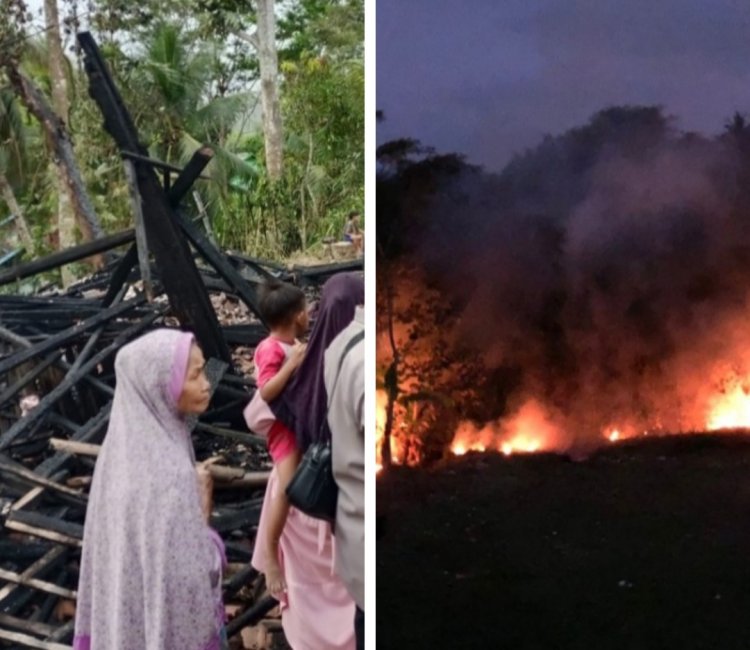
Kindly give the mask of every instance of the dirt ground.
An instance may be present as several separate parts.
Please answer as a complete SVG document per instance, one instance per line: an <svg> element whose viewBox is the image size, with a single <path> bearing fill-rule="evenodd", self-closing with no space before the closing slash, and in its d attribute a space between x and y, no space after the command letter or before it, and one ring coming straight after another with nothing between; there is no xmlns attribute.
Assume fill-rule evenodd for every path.
<svg viewBox="0 0 750 650"><path fill-rule="evenodd" d="M750 648L750 438L744 436L684 436L613 446L580 463L549 454L505 458L499 454L469 455L430 469L395 468L378 480L377 503L383 523L377 546L377 647L385 649L453 648L589 650L624 649L734 650Z"/></svg>

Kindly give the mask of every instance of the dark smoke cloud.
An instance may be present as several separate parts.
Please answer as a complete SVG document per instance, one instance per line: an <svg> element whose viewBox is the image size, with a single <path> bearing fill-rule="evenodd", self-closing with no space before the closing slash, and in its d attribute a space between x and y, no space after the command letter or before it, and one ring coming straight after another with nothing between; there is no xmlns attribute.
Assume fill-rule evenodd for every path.
<svg viewBox="0 0 750 650"><path fill-rule="evenodd" d="M471 170L444 184L430 206L419 254L429 272L464 311L455 335L481 347L488 371L500 367L521 368L522 384L511 397L516 409L529 400L541 402L564 433L563 445L599 438L608 426L676 431L703 428L710 401L726 384L750 371L750 325L747 299L750 282L750 199L742 189L748 166L737 140L728 136L712 140L677 133L651 108L596 116L588 126L544 142L538 149L515 161L498 177Z"/></svg>

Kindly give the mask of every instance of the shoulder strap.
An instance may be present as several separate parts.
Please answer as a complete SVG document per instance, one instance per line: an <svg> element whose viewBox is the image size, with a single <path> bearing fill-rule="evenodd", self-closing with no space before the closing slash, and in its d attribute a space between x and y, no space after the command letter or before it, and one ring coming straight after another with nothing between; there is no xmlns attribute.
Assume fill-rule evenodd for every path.
<svg viewBox="0 0 750 650"><path fill-rule="evenodd" d="M347 355L359 342L363 340L365 333L364 329L360 332L359 332L350 339L344 349L340 358L334 382L331 393L328 397L328 401L329 403L335 391L343 364L344 361Z"/></svg>
<svg viewBox="0 0 750 650"><path fill-rule="evenodd" d="M364 339L365 331L363 330L354 335L346 344L340 358L332 389L329 395L327 395L326 416L321 423L319 434L324 431L327 420L328 412L331 401L338 383L338 381L343 364L343 362L349 352L360 342Z"/></svg>

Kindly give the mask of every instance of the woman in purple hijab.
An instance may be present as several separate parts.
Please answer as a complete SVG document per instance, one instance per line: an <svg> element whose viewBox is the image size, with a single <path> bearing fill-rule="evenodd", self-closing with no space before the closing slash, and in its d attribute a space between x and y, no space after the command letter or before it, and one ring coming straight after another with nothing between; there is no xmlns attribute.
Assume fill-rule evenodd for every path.
<svg viewBox="0 0 750 650"><path fill-rule="evenodd" d="M204 412L210 399L209 385L203 372L204 360L192 334L164 329L149 333L121 349L116 358L116 390L107 434L96 464L86 516L76 618L74 650L218 650L225 646L223 605L221 599L221 575L225 560L222 539L206 524L210 508L210 482L196 472L194 454L184 416Z"/></svg>
<svg viewBox="0 0 750 650"><path fill-rule="evenodd" d="M324 380L324 354L331 341L353 320L356 306L364 304L364 280L356 273L344 273L333 276L324 284L314 326L309 339L304 360L282 394L270 406L276 417L296 433L297 442L302 453L319 438L331 439L327 421L327 398Z"/></svg>
<svg viewBox="0 0 750 650"><path fill-rule="evenodd" d="M294 650L354 650L356 645L353 622L355 610L355 603L334 571L333 536L329 524L290 508L279 546L279 562L283 570L287 591L281 605L282 623L286 639ZM364 304L364 284L362 278L354 274L338 274L324 284L318 312L304 360L280 397L269 405L276 416L295 432L300 448L304 451L311 442L330 435L327 424L327 399L324 381L324 353L329 344L353 319L356 306ZM267 513L273 496L279 488L277 476L273 469L267 488L256 539L264 539ZM251 564L263 573L266 563L261 544L256 546Z"/></svg>

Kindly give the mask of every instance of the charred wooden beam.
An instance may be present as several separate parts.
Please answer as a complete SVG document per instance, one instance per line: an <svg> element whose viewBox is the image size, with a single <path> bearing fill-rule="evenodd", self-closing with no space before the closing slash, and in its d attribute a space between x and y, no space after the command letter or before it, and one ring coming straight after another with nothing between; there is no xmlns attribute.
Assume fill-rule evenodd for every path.
<svg viewBox="0 0 750 650"><path fill-rule="evenodd" d="M23 542L7 539L0 539L0 556L4 561L15 562L26 560L36 561L52 548L49 543L29 542L25 540Z"/></svg>
<svg viewBox="0 0 750 650"><path fill-rule="evenodd" d="M239 633L245 627L255 625L278 604L277 600L270 596L266 597L241 614L240 614L227 624L227 636L232 637Z"/></svg>
<svg viewBox="0 0 750 650"><path fill-rule="evenodd" d="M59 361L63 353L58 351L49 355L0 394L0 405L3 405L14 397L25 387L34 381L52 365Z"/></svg>
<svg viewBox="0 0 750 650"><path fill-rule="evenodd" d="M253 504L246 507L232 511L228 511L212 517L211 522L211 526L220 533L227 534L235 530L248 528L258 526L263 499L259 498Z"/></svg>
<svg viewBox="0 0 750 650"><path fill-rule="evenodd" d="M92 418L75 433L71 438L72 441L81 442L88 442L97 438L103 431L108 422L111 407L111 403L101 409L99 413ZM37 475L48 477L56 473L68 463L73 458L72 454L65 452L58 452L38 465L34 470Z"/></svg>
<svg viewBox="0 0 750 650"><path fill-rule="evenodd" d="M30 432L34 426L46 415L48 409L56 403L58 399L64 395L81 379L108 357L114 353L124 344L134 338L149 327L158 318L162 316L165 310L162 308L129 327L116 337L113 342L108 345L77 369L69 371L65 378L51 392L44 396L38 405L22 419L10 427L0 440L0 451L5 450L14 439L26 432Z"/></svg>
<svg viewBox="0 0 750 650"><path fill-rule="evenodd" d="M184 170L184 169L163 161L151 158L147 156L128 151L121 151L121 156L127 160L136 161L149 164L153 167L166 171L173 172L180 175ZM210 177L204 177L199 175L196 177L205 180L210 180Z"/></svg>
<svg viewBox="0 0 750 650"><path fill-rule="evenodd" d="M213 151L208 147L203 147L194 152L189 162L182 170L168 194L168 199L171 206L176 207L188 192L195 181L213 157ZM133 244L121 260L113 273L108 291L102 303L105 307L109 306L117 293L127 280L132 270L138 261L138 248Z"/></svg>
<svg viewBox="0 0 750 650"><path fill-rule="evenodd" d="M253 445L257 447L266 448L267 442L265 438L246 432L242 432L211 425L201 422L196 425L195 430L201 432L233 439L249 445Z"/></svg>
<svg viewBox="0 0 750 650"><path fill-rule="evenodd" d="M235 574L223 584L223 595L225 602L246 585L250 583L258 574L257 570L249 564Z"/></svg>
<svg viewBox="0 0 750 650"><path fill-rule="evenodd" d="M55 269L67 264L96 255L133 241L135 236L134 230L130 229L57 252L39 259L20 264L0 273L0 286L7 284L47 271Z"/></svg>
<svg viewBox="0 0 750 650"><path fill-rule="evenodd" d="M155 257L162 281L174 312L182 324L194 332L207 357L214 357L231 364L231 354L222 334L218 321L189 250L188 245L173 222L174 217L168 201L151 166L142 162L134 161L139 191L143 202L149 245ZM89 32L78 33L78 39L84 55L85 68L90 81L89 92L103 114L105 128L114 139L121 151L128 151L144 156L148 154L139 141L135 126L109 73L97 45Z"/></svg>
<svg viewBox="0 0 750 650"><path fill-rule="evenodd" d="M226 258L209 240L196 225L177 212L178 224L189 240L205 259L234 290L240 298L257 317L265 324L264 320L260 311L259 300L255 289L229 262Z"/></svg>
<svg viewBox="0 0 750 650"><path fill-rule="evenodd" d="M0 580L23 586L32 588L36 590L66 598L72 599L76 599L76 592L59 586L55 583L35 578L27 578L20 574L0 568ZM0 625L2 625L2 620L0 620Z"/></svg>
<svg viewBox="0 0 750 650"><path fill-rule="evenodd" d="M6 528L63 544L80 547L83 534L83 526L62 520L36 512L14 511L8 517L5 522Z"/></svg>
<svg viewBox="0 0 750 650"><path fill-rule="evenodd" d="M42 640L24 633L14 632L0 628L0 638L30 648L37 648L43 650L71 650L71 646L51 641Z"/></svg>
<svg viewBox="0 0 750 650"><path fill-rule="evenodd" d="M23 482L31 485L44 488L72 498L76 505L82 506L85 508L87 500L86 495L54 482L33 472L15 464L9 462L0 455L0 474L9 474L14 476Z"/></svg>
<svg viewBox="0 0 750 650"><path fill-rule="evenodd" d="M145 296L141 295L130 300L102 311L63 331L47 338L38 344L27 347L4 359L0 360L0 376L24 362L34 357L39 356L69 343L88 331L113 319L123 315L146 302ZM20 337L14 337L15 342L25 346L27 342Z"/></svg>
<svg viewBox="0 0 750 650"><path fill-rule="evenodd" d="M20 574L25 579L37 577L44 575L58 566L66 560L68 548L57 544ZM28 602L30 595L29 589L20 587L18 584L11 584L0 589L0 611L12 614L16 612Z"/></svg>

